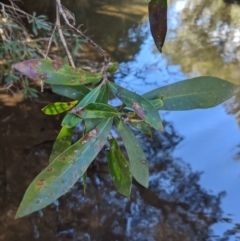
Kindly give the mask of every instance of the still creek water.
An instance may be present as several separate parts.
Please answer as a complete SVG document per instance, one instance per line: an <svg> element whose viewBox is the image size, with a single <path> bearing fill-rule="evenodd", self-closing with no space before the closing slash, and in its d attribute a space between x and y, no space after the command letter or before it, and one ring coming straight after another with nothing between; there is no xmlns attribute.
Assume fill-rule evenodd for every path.
<svg viewBox="0 0 240 241"><path fill-rule="evenodd" d="M14 107L0 106L0 126L1 130L0 143L1 184L0 215L0 240L8 241L37 240L119 241L126 240L137 241L180 240L198 241L213 240L240 240L240 177L239 146L240 142L239 127L239 95L214 108L203 110L168 112L161 112L165 127L165 133L154 133L152 140L139 136L149 161L151 175L149 188L145 189L134 183L130 201L116 193L106 169L104 154L100 154L96 164L89 170L87 195L83 194L81 180L63 197L43 210L18 220L13 219L24 192L32 180L47 164L52 145L60 126L61 117L48 117L43 115L40 110L46 103L61 100L52 94L45 93L40 96L39 103L28 101L23 102ZM75 13L78 23L84 23L89 35L101 45L112 59L120 62L120 68L114 77L114 81L139 93L143 93L156 87L182 80L189 77L203 75L213 75L240 84L240 20L238 16L240 9L239 5L225 5L224 1L178 0L169 1L169 29L162 55L157 52L150 34L147 19L147 7L143 0L123 1L88 1L83 0L62 2ZM26 0L25 6L30 11L44 12L50 16L54 10L48 1L28 4Z"/></svg>

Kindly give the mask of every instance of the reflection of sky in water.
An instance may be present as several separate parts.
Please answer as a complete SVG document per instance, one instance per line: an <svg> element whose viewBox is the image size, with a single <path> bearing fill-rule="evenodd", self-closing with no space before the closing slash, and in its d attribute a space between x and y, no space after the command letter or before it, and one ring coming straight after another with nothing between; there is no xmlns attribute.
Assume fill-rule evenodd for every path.
<svg viewBox="0 0 240 241"><path fill-rule="evenodd" d="M221 236L226 230L232 228L234 223L240 223L240 215L239 206L240 200L239 191L240 163L233 160L234 153L234 149L239 143L239 132L236 121L233 116L227 115L222 105L213 108L204 110L197 110L181 112L161 112L165 119L173 123L179 134L184 136L184 139L176 149L173 156L180 157L192 166L193 171L199 171L204 173L201 176L200 183L206 190L211 191L214 195L222 191L226 191L226 197L223 198L221 206L224 212L224 217L228 217L233 219L233 224L219 223L213 226L214 233ZM133 60L126 63L121 63L119 70L115 76L115 81L122 86L128 88L141 94L160 86L168 84L185 79L186 75L181 72L181 66L171 65L165 56L155 52L153 39L149 33L142 45L140 50ZM174 8L180 10L184 7L183 1L179 1L173 8L169 10L174 12ZM170 18L170 28L176 28L178 25L175 18ZM167 192L171 192L172 186L168 183L161 183L168 189ZM143 25L143 31L149 31L149 25ZM226 215L231 214L231 216Z"/></svg>

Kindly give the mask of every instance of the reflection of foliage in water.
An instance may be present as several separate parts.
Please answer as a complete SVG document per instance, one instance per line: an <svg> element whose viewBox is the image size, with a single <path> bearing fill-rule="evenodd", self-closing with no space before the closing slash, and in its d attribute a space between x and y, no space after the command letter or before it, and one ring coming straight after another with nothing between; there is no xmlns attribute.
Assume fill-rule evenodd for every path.
<svg viewBox="0 0 240 241"><path fill-rule="evenodd" d="M178 240L192 240L197 237L200 240L205 240L211 236L210 225L221 220L220 200L225 193L221 193L216 196L210 194L203 190L198 183L200 177L200 173L193 173L188 165L181 160L174 159L171 154L175 146L182 139L175 132L171 124L165 122L166 130L165 134L154 133L153 140L142 138L151 167L150 188L146 189L139 186L134 186L132 192L131 199L129 200L119 195L109 187L110 179L108 174L104 173L106 169L106 165L103 159L99 160L98 174L94 171L89 173L87 195L83 196L82 188L78 185L74 187L72 192L68 194L64 199L61 199L54 208L59 209L59 224L56 232L60 240L65 240L69 237L81 240L152 240L158 238ZM48 223L52 223L52 213L43 209L44 216ZM43 220L37 218L32 220L35 225ZM48 227L45 226L38 232L43 234ZM77 224L78 216L80 219L80 228Z"/></svg>
<svg viewBox="0 0 240 241"><path fill-rule="evenodd" d="M240 60L240 44L239 46L240 35L239 28L240 24L238 16L240 7L237 5L230 5L225 3L221 0L215 1L204 1L200 0L194 1L194 3L187 0L185 7L181 12L180 19L180 25L175 29L169 29L169 41L165 47L165 52L170 55L173 63L181 64L183 72L195 75L207 75L216 76L239 84L239 71L238 64ZM174 0L172 2L174 7L178 1ZM175 37L173 41L170 40L173 33Z"/></svg>
<svg viewBox="0 0 240 241"><path fill-rule="evenodd" d="M150 188L146 189L134 184L130 200L117 194L113 187L111 178L106 171L107 167L103 153L89 171L87 194L83 194L81 181L72 190L49 207L28 217L29 222L24 222L17 220L13 223L5 223L6 232L4 232L6 241L16 237L16 233L12 227L15 225L22 239L27 240L37 239L42 240L67 240L71 239L80 240L154 240L160 239L165 240L195 240L207 240L212 234L210 229L212 224L223 220L220 203L224 193L213 195L206 191L198 184L200 173L192 172L190 167L181 160L172 157L172 153L176 146L182 139L178 136L170 123L165 123L165 134L153 132L153 140L140 136L147 157L150 161ZM23 167L28 167L27 171L21 173L20 180L31 180L29 169L34 171L33 177L37 172L35 165L39 163L37 153L51 150L41 144L35 152L30 146L30 152ZM25 186L20 188L18 178L8 183L8 190L17 191L14 187L18 182L18 189L21 194ZM14 209L12 204L5 202L3 210ZM14 207L19 202L14 201ZM3 222L4 214L0 218ZM13 156L19 156L16 152ZM14 194L7 192L9 196ZM49 125L49 130L53 128Z"/></svg>
<svg viewBox="0 0 240 241"><path fill-rule="evenodd" d="M237 122L240 128L240 94L237 94L224 104L226 110L228 114L231 114L235 116ZM234 157L235 160L240 160L240 144L236 147L238 151L236 153Z"/></svg>

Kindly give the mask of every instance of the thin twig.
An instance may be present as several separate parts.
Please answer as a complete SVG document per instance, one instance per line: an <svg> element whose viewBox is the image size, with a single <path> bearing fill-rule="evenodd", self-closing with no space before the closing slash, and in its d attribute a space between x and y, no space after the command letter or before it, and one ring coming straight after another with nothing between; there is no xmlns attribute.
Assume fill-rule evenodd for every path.
<svg viewBox="0 0 240 241"><path fill-rule="evenodd" d="M48 55L50 50L54 35L57 28L56 24L53 30L50 38L48 44L47 50L45 56L46 59Z"/></svg>
<svg viewBox="0 0 240 241"><path fill-rule="evenodd" d="M103 58L104 60L104 64L102 72L104 82L107 81L107 69L109 64L109 60L105 55L105 51L91 39L84 34L80 29L75 27L69 22L68 17L67 17L65 12L62 7L61 2L61 0L56 0L56 3L58 7L59 11L59 12L62 16L65 22L74 32L78 34L83 38L95 48L97 49L100 54Z"/></svg>
<svg viewBox="0 0 240 241"><path fill-rule="evenodd" d="M67 45L64 37L63 34L61 27L60 18L60 12L61 14L60 10L59 5L57 5L56 10L56 24L60 38L67 54L70 64L73 68L75 68L75 64L74 63L71 55Z"/></svg>

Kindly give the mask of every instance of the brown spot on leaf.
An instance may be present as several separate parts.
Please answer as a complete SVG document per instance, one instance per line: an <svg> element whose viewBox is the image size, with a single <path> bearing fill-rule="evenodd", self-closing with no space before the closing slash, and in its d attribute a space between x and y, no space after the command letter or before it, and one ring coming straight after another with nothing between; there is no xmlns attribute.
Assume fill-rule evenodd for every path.
<svg viewBox="0 0 240 241"><path fill-rule="evenodd" d="M136 114L143 120L145 120L145 115L147 114L146 111L143 110L141 106L137 103L135 101L131 100L130 102Z"/></svg>
<svg viewBox="0 0 240 241"><path fill-rule="evenodd" d="M39 79L45 80L51 77L50 76L50 75L46 73L42 74L41 74L37 77L39 77Z"/></svg>
<svg viewBox="0 0 240 241"><path fill-rule="evenodd" d="M36 204L39 204L40 202L40 200L38 198L36 201Z"/></svg>
<svg viewBox="0 0 240 241"><path fill-rule="evenodd" d="M44 178L40 178L38 182L37 181L37 186L38 186L42 187L45 183Z"/></svg>
<svg viewBox="0 0 240 241"><path fill-rule="evenodd" d="M52 61L52 67L53 67L55 71L58 71L61 67L62 69L62 64L56 61Z"/></svg>
<svg viewBox="0 0 240 241"><path fill-rule="evenodd" d="M85 110L84 108L77 108L79 109L74 108L76 109L72 109L71 113L75 114L79 116L86 111Z"/></svg>
<svg viewBox="0 0 240 241"><path fill-rule="evenodd" d="M84 144L91 140L92 139L96 138L97 134L98 136L99 130L96 128L94 129L84 136L83 141L82 139L82 144Z"/></svg>
<svg viewBox="0 0 240 241"><path fill-rule="evenodd" d="M52 169L54 168L50 167L46 170L50 172L54 170Z"/></svg>

